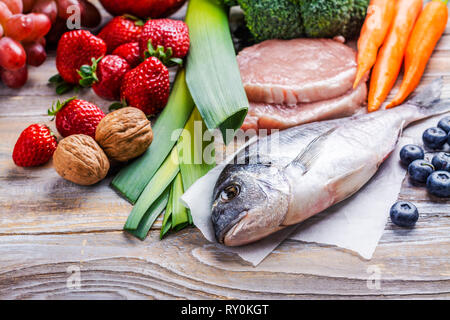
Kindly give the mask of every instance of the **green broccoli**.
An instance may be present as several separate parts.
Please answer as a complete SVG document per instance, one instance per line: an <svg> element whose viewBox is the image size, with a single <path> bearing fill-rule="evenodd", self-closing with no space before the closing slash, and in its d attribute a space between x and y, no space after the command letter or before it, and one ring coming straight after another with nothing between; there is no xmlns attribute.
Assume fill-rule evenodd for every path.
<svg viewBox="0 0 450 320"><path fill-rule="evenodd" d="M238 0L221 0L222 2L223 3L228 6L230 7L238 5Z"/></svg>
<svg viewBox="0 0 450 320"><path fill-rule="evenodd" d="M296 0L300 6L306 34L308 37L321 38L332 37L338 35L343 35L345 29L351 20L353 10L354 0Z"/></svg>
<svg viewBox="0 0 450 320"><path fill-rule="evenodd" d="M300 7L290 0L237 0L245 14L245 18L247 26L257 42L269 39L290 39L300 37L305 34L301 17Z"/></svg>
<svg viewBox="0 0 450 320"><path fill-rule="evenodd" d="M365 19L370 0L354 0L354 4L352 12L350 21L345 27L342 35L346 38L350 39L358 37Z"/></svg>

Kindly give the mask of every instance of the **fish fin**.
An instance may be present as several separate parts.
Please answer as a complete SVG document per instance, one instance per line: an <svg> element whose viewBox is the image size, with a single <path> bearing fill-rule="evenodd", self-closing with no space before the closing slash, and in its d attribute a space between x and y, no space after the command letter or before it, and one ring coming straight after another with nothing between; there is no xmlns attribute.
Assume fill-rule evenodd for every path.
<svg viewBox="0 0 450 320"><path fill-rule="evenodd" d="M301 166L304 170L303 174L307 173L314 162L317 158L321 151L321 147L323 143L336 129L335 127L320 135L310 142L299 154L288 166L293 165Z"/></svg>
<svg viewBox="0 0 450 320"><path fill-rule="evenodd" d="M370 178L373 175L364 174L364 170L365 171L369 169L365 164L358 168L348 173L333 179L328 183L331 193L333 196L333 203L339 202L351 196L357 192L367 181L366 177ZM377 168L376 166L373 171L376 172Z"/></svg>

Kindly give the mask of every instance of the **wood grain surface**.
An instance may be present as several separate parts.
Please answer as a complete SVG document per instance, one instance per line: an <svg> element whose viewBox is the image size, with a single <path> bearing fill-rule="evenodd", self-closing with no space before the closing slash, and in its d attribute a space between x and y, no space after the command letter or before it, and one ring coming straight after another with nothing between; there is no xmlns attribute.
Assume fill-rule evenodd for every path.
<svg viewBox="0 0 450 320"><path fill-rule="evenodd" d="M16 167L11 158L12 149L20 132L31 123L45 122L55 129L46 112L56 98L53 89L47 86L46 80L55 73L54 52L49 57L43 66L30 69L30 79L25 87L19 90L11 90L0 84L0 299L275 299L318 299L435 298L450 299L450 201L430 199L424 189L414 187L405 179L399 198L417 203L420 213L420 221L414 229L401 229L388 222L383 236L372 260L368 261L351 252L339 248L292 241L286 241L258 266L253 267L205 240L197 229L190 228L159 241L160 219L145 241L138 240L121 231L132 206L117 195L108 185L117 169L113 169L107 179L94 187L80 187L61 179L52 168L52 163L39 168L27 169ZM430 62L422 85L437 76L444 76L445 86L443 96L450 99L450 25ZM82 98L96 103L106 111L108 103L99 98L89 89L78 93ZM74 276L78 276L78 269L81 282L79 288L73 285ZM380 282L371 281L379 275Z"/></svg>

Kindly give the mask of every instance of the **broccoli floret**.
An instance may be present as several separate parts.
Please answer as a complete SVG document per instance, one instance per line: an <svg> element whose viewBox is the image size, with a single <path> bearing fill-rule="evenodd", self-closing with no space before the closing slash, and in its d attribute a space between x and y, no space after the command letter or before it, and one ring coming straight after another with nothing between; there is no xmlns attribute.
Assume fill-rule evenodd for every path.
<svg viewBox="0 0 450 320"><path fill-rule="evenodd" d="M247 26L257 42L263 41L269 39L290 39L300 37L304 34L303 23L301 17L300 7L290 0L237 0L245 14L245 18Z"/></svg>
<svg viewBox="0 0 450 320"><path fill-rule="evenodd" d="M351 18L349 22L345 28L344 27L343 35L345 38L350 39L356 38L358 37L365 19L370 0L353 0L354 2L353 9L351 14Z"/></svg>
<svg viewBox="0 0 450 320"><path fill-rule="evenodd" d="M237 6L238 4L238 0L221 0L222 2L223 3L228 6L232 7L233 6Z"/></svg>
<svg viewBox="0 0 450 320"><path fill-rule="evenodd" d="M304 23L305 32L307 36L316 38L331 37L338 35L344 35L344 31L351 20L353 11L354 0L293 0L300 4L301 13Z"/></svg>

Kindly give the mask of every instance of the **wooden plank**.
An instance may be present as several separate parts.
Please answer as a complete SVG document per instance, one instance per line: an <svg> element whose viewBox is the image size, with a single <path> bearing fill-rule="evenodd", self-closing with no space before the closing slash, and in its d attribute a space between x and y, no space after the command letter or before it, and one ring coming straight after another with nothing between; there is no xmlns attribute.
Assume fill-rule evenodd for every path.
<svg viewBox="0 0 450 320"><path fill-rule="evenodd" d="M68 235L4 236L0 238L0 255L2 259L2 269L0 273L0 299L23 298L62 298L79 297L102 298L234 298L245 299L260 298L265 299L294 298L413 298L450 297L450 276L447 255L450 241L436 241L427 244L411 243L395 245L381 244L374 258L370 261L365 261L342 250L290 241L286 242L256 268L244 264L235 256L220 250L213 244L207 243L198 231L191 228L160 242L156 231L144 243L117 232L76 234ZM70 266L81 268L81 290L71 290L66 287ZM371 289L366 284L371 273L370 268L377 268L381 273L380 289Z"/></svg>

